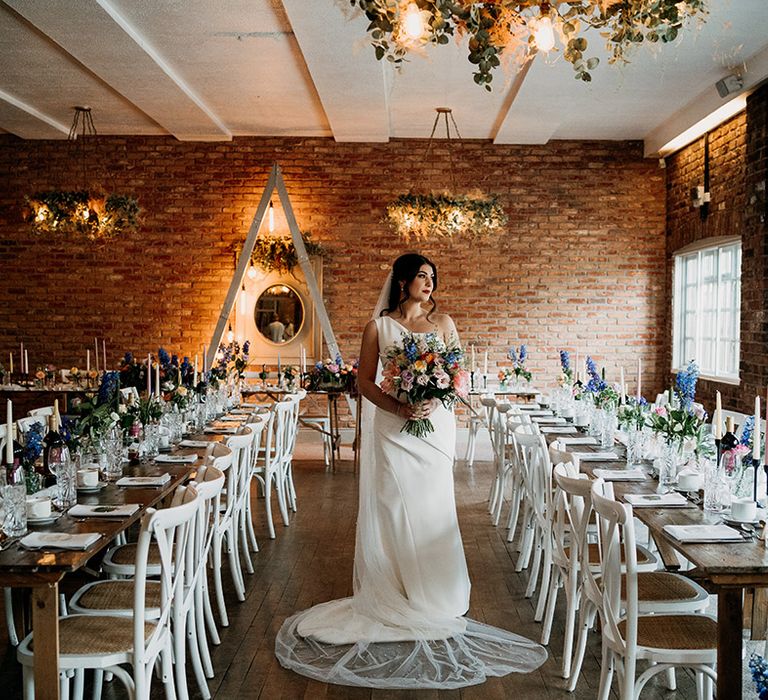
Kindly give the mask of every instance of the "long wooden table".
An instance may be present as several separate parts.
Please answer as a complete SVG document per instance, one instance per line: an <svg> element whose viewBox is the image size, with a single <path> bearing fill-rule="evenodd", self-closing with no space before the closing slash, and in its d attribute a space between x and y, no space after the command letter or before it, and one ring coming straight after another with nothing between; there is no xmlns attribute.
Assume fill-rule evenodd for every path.
<svg viewBox="0 0 768 700"><path fill-rule="evenodd" d="M148 508L156 506L180 484L187 480L195 469L194 465L172 465L151 462L145 465L126 466L124 473L133 476L169 473L172 477L164 486L149 488L121 488L111 483L95 494L78 494L78 502L87 505L137 503L141 506L133 515L118 521L101 518L75 519L66 514L50 525L30 526L30 531L69 533L101 533L102 537L85 551L38 550L32 551L24 549L16 542L12 542L0 552L0 586L30 588L32 593L32 627L35 633L34 673L36 697L50 699L59 698L59 634L58 585L65 575L83 567L91 557L108 546L113 539L141 518ZM182 450L176 454L198 452L202 454L205 450Z"/></svg>
<svg viewBox="0 0 768 700"><path fill-rule="evenodd" d="M666 569L677 571L699 582L706 590L718 596L717 698L742 698L742 661L743 597L746 589L768 587L768 548L760 538L739 542L717 543L684 543L673 538L662 529L667 525L715 524L723 519L718 515L704 511L700 504L685 508L634 508L634 516L647 526L657 546L662 562ZM658 483L650 478L644 482L613 482L615 496L621 500L628 493L655 493ZM594 469L624 469L625 460L609 461L583 461L580 469L591 477ZM576 452L606 451L598 446L574 445L567 451ZM570 434L545 434L546 439L549 444L560 438L583 436L575 431ZM682 570L678 553L693 564L693 569Z"/></svg>

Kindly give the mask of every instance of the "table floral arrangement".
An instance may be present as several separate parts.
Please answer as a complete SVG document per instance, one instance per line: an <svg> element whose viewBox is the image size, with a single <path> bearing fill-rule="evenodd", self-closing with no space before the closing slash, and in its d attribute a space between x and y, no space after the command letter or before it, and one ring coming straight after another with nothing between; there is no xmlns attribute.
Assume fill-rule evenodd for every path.
<svg viewBox="0 0 768 700"><path fill-rule="evenodd" d="M453 338L447 344L435 334L417 335L403 331L401 344L396 343L386 349L381 390L405 398L410 405L435 398L441 401L444 406L451 407L460 399L467 399L470 382L469 372L464 368L465 355L457 339ZM429 418L407 420L401 430L417 437L422 437L433 431L434 427Z"/></svg>
<svg viewBox="0 0 768 700"><path fill-rule="evenodd" d="M236 341L226 344L220 344L216 362L217 378L221 380L226 380L230 373L236 372L238 381L242 379L249 362L250 341L246 340L242 346Z"/></svg>
<svg viewBox="0 0 768 700"><path fill-rule="evenodd" d="M307 385L310 390L325 390L352 391L356 382L358 368L356 359L353 363L345 363L339 353L335 359L327 358L323 361L318 361L309 371L306 375Z"/></svg>
<svg viewBox="0 0 768 700"><path fill-rule="evenodd" d="M634 430L641 430L648 424L650 411L646 398L640 397L640 400L635 397L629 397L625 403L618 408L618 421L619 425L622 429L627 431Z"/></svg>
<svg viewBox="0 0 768 700"><path fill-rule="evenodd" d="M507 353L507 357L512 363L512 368L503 368L499 371L498 376L499 380L502 385L506 386L513 382L520 382L521 378L527 382L530 382L532 378L532 373L525 368L525 364L528 358L527 346L522 343L519 349L515 347L510 347Z"/></svg>
<svg viewBox="0 0 768 700"><path fill-rule="evenodd" d="M650 411L649 421L650 427L655 435L663 444L663 453L659 462L660 483L668 485L675 482L678 468L687 463L687 468L698 470L700 460L714 455L714 444L707 420L707 415L703 408L694 402L699 370L695 362L691 361L685 370L678 373L674 388L670 393L672 400L668 405L655 407Z"/></svg>
<svg viewBox="0 0 768 700"><path fill-rule="evenodd" d="M749 666L758 696L760 700L768 700L768 661L762 656L758 654L752 654L749 661Z"/></svg>
<svg viewBox="0 0 768 700"><path fill-rule="evenodd" d="M24 473L27 493L30 494L37 492L42 488L42 480L41 475L36 468L38 460L42 454L43 450L43 434L46 428L40 423L33 423L29 428L24 435L24 442L21 460Z"/></svg>

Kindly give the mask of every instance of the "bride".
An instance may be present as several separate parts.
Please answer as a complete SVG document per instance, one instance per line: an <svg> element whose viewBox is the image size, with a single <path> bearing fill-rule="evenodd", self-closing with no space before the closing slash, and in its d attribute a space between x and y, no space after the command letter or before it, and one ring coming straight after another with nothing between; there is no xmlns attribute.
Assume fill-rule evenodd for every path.
<svg viewBox="0 0 768 700"><path fill-rule="evenodd" d="M546 650L526 638L463 617L469 607L470 583L457 519L453 483L455 424L453 413L436 399L411 406L384 392L377 384L379 362L388 347L400 343L404 333L433 334L446 341L457 332L450 316L436 312L437 268L425 257L411 252L398 258L383 289L373 318L364 329L358 375L359 388L363 398L361 469L352 597L323 603L286 619L276 638L276 655L282 665L303 675L328 683L383 688L455 688L484 682L488 677L535 670L546 658ZM407 419L429 418L435 430L422 438L400 431Z"/></svg>

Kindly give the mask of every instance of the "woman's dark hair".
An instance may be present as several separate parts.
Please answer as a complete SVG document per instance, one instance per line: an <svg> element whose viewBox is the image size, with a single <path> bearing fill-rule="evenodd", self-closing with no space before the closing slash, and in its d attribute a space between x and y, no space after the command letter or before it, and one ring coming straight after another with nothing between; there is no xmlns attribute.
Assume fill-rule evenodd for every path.
<svg viewBox="0 0 768 700"><path fill-rule="evenodd" d="M393 264L392 279L387 306L380 315L388 314L397 309L402 313L402 305L409 297L408 287L418 274L423 265L428 265L432 268L433 276L433 293L438 289L438 278L437 269L434 263L424 256L416 253L406 253L395 260ZM427 319L430 319L431 314L437 309L437 304L433 296L429 296L432 307L427 314ZM401 282L405 284L401 290Z"/></svg>

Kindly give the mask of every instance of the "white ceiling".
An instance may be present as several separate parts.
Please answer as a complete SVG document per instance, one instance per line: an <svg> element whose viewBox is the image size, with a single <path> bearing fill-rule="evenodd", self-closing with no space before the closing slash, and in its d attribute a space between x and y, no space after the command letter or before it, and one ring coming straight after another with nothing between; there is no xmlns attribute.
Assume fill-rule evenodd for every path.
<svg viewBox="0 0 768 700"><path fill-rule="evenodd" d="M545 143L550 139L645 139L648 154L723 103L713 84L737 67L745 76L746 89L768 78L768 0L712 0L708 22L683 34L673 45L640 48L627 66L608 66L598 33L587 33L591 54L602 58L590 84L575 80L571 66L555 55L534 60L522 73L497 71L491 94L474 84L464 45L432 46L396 71L385 62L376 61L365 34L367 20L345 0L0 0L0 129L25 138L66 138L75 105L90 105L100 134L169 134L181 140L228 140L238 135L332 136L339 141L371 141L430 136L434 106L451 106L463 138L491 139L497 143Z"/></svg>

